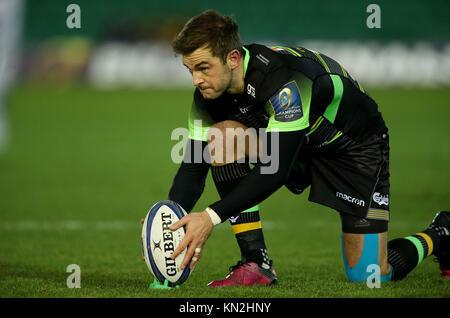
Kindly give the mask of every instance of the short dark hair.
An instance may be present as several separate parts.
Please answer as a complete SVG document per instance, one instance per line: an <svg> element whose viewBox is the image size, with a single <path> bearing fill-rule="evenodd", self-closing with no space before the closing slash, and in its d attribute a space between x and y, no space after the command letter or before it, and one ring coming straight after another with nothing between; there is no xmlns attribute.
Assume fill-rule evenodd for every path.
<svg viewBox="0 0 450 318"><path fill-rule="evenodd" d="M172 42L172 46L175 53L185 55L189 55L197 49L204 46L210 48L213 56L221 58L224 64L229 52L236 49L243 55L242 44L240 38L239 31L239 27L236 21L230 16L225 16L220 14L214 10L208 10L190 19Z"/></svg>

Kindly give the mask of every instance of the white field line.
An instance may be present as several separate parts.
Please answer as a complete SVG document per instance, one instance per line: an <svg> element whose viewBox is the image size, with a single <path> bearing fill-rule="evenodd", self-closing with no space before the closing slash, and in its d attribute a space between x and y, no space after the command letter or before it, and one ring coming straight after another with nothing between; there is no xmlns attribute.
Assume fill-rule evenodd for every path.
<svg viewBox="0 0 450 318"><path fill-rule="evenodd" d="M140 220L86 221L87 220L66 220L50 221L28 220L6 221L0 221L0 231L55 231L59 230L72 231L88 230L99 231L127 231L131 230L140 232L142 225ZM329 230L331 227L336 228L340 228L340 223L337 219L333 222L322 220L306 220L296 219L295 221L291 220L262 220L262 227L264 231L284 231L288 229L295 231L301 229ZM412 227L418 229L423 227L427 224L422 224L416 220L415 222L397 222L390 224L390 228L397 230L410 230ZM231 231L231 227L228 221L215 227L214 231Z"/></svg>
<svg viewBox="0 0 450 318"><path fill-rule="evenodd" d="M126 220L104 221L65 220L53 221L23 220L19 220L17 221L0 221L0 231L55 231L59 230L72 231L86 230L107 231L117 231L134 230L139 231L142 226L139 220L133 221ZM278 230L287 228L289 222L277 221L265 221L263 224L263 230ZM218 226L217 226L215 230L231 230L231 226L226 222Z"/></svg>
<svg viewBox="0 0 450 318"><path fill-rule="evenodd" d="M136 229L138 230L141 226L139 219L135 222L129 221L88 221L72 220L50 221L23 220L19 221L0 221L0 230L9 231L27 231L32 230L43 231L66 230L72 231L83 230L114 230L119 231L123 230Z"/></svg>
<svg viewBox="0 0 450 318"><path fill-rule="evenodd" d="M63 220L51 221L29 220L5 221L0 221L0 231L55 231L59 230L72 231L86 230L107 231L120 231L133 230L140 231L142 225L139 220L134 221L132 220L96 221L76 220ZM287 220L267 220L262 222L263 230L273 231L284 230L290 227L293 228L297 228L301 226L299 222L293 224ZM228 221L215 227L215 231L224 231L231 230L231 227ZM308 222L308 226L316 228L326 226L325 222Z"/></svg>

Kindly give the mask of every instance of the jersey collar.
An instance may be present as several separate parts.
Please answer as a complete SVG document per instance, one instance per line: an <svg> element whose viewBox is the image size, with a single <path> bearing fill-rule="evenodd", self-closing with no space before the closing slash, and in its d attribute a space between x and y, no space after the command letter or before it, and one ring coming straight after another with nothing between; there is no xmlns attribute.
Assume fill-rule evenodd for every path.
<svg viewBox="0 0 450 318"><path fill-rule="evenodd" d="M250 59L250 54L248 50L248 48L247 50L244 46L242 47L245 52L244 63L244 77L245 79L247 68L248 68L248 64Z"/></svg>

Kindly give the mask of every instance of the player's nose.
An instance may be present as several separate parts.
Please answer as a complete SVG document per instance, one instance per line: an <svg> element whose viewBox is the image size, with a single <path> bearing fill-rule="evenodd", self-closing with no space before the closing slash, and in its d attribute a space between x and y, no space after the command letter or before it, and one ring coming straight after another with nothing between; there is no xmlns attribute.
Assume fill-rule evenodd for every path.
<svg viewBox="0 0 450 318"><path fill-rule="evenodd" d="M196 72L193 72L192 76L193 78L193 85L196 87L204 82L203 78Z"/></svg>

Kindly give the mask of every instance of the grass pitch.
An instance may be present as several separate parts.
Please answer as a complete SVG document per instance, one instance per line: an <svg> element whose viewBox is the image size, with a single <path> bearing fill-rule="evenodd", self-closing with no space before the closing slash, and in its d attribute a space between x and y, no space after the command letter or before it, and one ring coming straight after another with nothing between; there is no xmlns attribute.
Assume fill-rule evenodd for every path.
<svg viewBox="0 0 450 318"><path fill-rule="evenodd" d="M450 280L440 279L438 265L429 257L402 281L385 283L378 289L369 289L364 283L347 283L341 254L339 218L337 212L307 201L307 193L296 197L283 188L261 204L262 222L268 249L279 278L279 284L271 287L231 288L210 289L205 285L212 280L224 277L239 258L239 252L230 225L226 223L217 226L205 247L202 260L196 267L188 281L179 288L168 291L147 289L153 279L141 257L140 236L141 226L140 221L155 202L166 198L177 167L171 160L170 153L176 142L170 139L173 128L187 126L187 116L192 94L191 90L123 90L101 91L84 87L19 86L10 95L8 109L11 132L10 148L0 158L0 297L250 297L254 298L275 297L450 297ZM426 228L438 210L450 208L450 92L446 89L380 89L369 91L378 102L390 129L391 151L391 219L389 239L410 235ZM206 189L194 210L199 211L219 198L209 175ZM71 263L81 267L81 288L68 289L66 268Z"/></svg>

